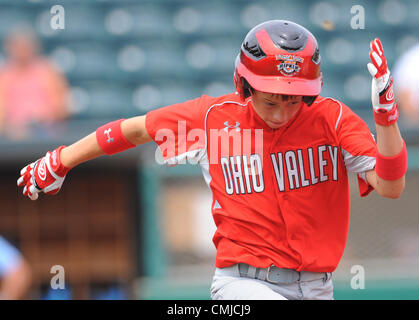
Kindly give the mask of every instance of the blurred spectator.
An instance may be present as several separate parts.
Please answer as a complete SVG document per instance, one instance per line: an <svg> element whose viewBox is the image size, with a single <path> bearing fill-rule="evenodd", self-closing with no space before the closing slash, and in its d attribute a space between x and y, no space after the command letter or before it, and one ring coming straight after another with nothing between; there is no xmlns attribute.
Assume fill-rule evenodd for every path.
<svg viewBox="0 0 419 320"><path fill-rule="evenodd" d="M66 118L68 114L67 98L68 92L67 83L65 79L46 58L40 55L40 45L34 32L29 28L16 28L6 36L4 43L4 50L6 54L5 64L0 68L0 135L5 135L12 139L23 139L31 135L53 135L58 123Z"/></svg>
<svg viewBox="0 0 419 320"><path fill-rule="evenodd" d="M395 92L401 115L406 125L419 127L419 49L419 44L416 45L404 53L395 64L394 74L395 80Z"/></svg>
<svg viewBox="0 0 419 320"><path fill-rule="evenodd" d="M28 264L17 249L2 237L0 235L0 300L12 300L25 298L30 287L31 281L31 270Z"/></svg>

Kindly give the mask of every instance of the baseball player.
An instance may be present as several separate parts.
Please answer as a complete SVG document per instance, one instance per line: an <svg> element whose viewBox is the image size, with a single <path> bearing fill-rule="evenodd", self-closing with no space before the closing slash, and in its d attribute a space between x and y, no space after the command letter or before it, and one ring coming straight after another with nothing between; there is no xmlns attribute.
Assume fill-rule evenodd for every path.
<svg viewBox="0 0 419 320"><path fill-rule="evenodd" d="M61 146L22 170L17 184L23 187L23 194L35 201L40 193L54 194L58 192L69 170L81 163L106 154L111 155L153 140L158 144L165 164L174 165L190 160L201 164L205 180L212 192L212 213L217 228L213 238L217 251L215 264L216 269L211 288L211 299L333 299L333 287L331 276L343 253L348 231L350 198L348 179L348 172L356 173L361 196L366 196L373 190L385 198L398 198L404 189L407 160L406 146L397 126L398 112L393 93L393 82L380 41L376 39L371 42L369 71L372 76L372 104L376 127L376 143L365 122L339 100L319 96L322 86L321 59L316 39L307 29L291 21L273 20L262 23L250 30L243 42L236 60L234 79L237 92L218 97L202 96L193 100L153 110L142 116L118 120L104 125L86 137L69 146Z"/></svg>

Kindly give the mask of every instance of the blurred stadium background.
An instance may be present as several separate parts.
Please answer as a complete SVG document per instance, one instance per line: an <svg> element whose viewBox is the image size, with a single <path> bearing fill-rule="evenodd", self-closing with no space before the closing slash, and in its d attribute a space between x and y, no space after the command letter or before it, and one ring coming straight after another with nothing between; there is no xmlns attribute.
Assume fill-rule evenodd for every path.
<svg viewBox="0 0 419 320"><path fill-rule="evenodd" d="M374 132L370 101L370 77L367 71L369 41L378 36L382 41L391 67L400 54L419 41L419 2L413 0L359 1L318 0L266 1L233 0L227 1L147 0L78 0L54 1L0 0L0 36L2 40L12 26L24 22L32 26L40 38L44 52L67 77L71 88L71 117L56 133L41 138L35 135L17 142L0 136L0 234L14 241L33 267L34 279L29 299L208 299L215 253L211 239L214 228L210 213L210 194L197 166L160 167L154 160L155 145L149 144L118 155L93 160L72 171L59 195L32 202L23 197L15 182L20 168L60 144L69 144L88 134L107 121L143 114L152 109L194 98L203 94L218 96L234 90L233 79L234 62L242 40L250 28L267 19L289 19L307 27L319 40L324 80L322 95L340 99L362 117ZM380 199L375 193L362 200L352 178L352 212L348 242L342 261L334 275L336 299L419 299L419 223L417 191L419 187L419 129L406 127L400 124L409 149L409 168L405 193L399 200ZM49 290L52 265L62 265L66 272L66 290ZM65 30L52 30L50 8L58 3L65 8ZM365 30L353 30L350 26L352 5L362 5L365 9ZM365 290L351 289L353 265L362 265L365 271Z"/></svg>

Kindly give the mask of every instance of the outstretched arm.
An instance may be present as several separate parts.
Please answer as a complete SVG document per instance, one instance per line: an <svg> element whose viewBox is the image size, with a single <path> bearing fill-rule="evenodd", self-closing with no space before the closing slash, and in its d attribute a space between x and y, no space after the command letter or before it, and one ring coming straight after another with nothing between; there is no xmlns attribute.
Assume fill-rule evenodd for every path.
<svg viewBox="0 0 419 320"><path fill-rule="evenodd" d="M397 121L399 114L397 106L395 102L393 91L393 78L388 68L382 45L379 39L375 39L371 44L371 49L370 53L371 63L368 64L368 69L372 77L372 102L375 121L376 125L377 143L377 148L376 165L375 169L366 173L366 178L371 186L381 195L388 198L399 198L403 191L405 186L405 173L407 169L407 157L406 146L398 128Z"/></svg>
<svg viewBox="0 0 419 320"><path fill-rule="evenodd" d="M94 132L69 146L61 150L61 161L63 165L69 168L72 168L79 164L98 157L106 154L105 153L100 146L96 136L96 132ZM138 116L122 121L121 124L121 129L122 133L129 142L134 145L140 145L152 141L146 130L145 121L146 116Z"/></svg>
<svg viewBox="0 0 419 320"><path fill-rule="evenodd" d="M48 153L42 158L28 165L21 170L20 177L17 182L18 186L23 187L23 194L27 196L32 200L37 200L39 191L48 194L56 194L60 189L67 173L72 168L82 163L106 154L114 154L145 143L152 141L146 130L145 122L146 116L138 116L129 119L112 122L101 127L94 132L69 146L62 146Z"/></svg>

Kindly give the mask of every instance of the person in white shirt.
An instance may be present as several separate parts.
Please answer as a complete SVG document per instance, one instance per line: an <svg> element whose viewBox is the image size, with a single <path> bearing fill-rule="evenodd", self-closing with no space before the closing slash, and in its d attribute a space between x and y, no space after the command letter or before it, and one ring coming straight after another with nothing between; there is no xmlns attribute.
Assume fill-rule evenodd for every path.
<svg viewBox="0 0 419 320"><path fill-rule="evenodd" d="M395 64L394 71L395 94L400 110L401 119L403 120L406 125L411 126L419 127L419 42L399 57Z"/></svg>

